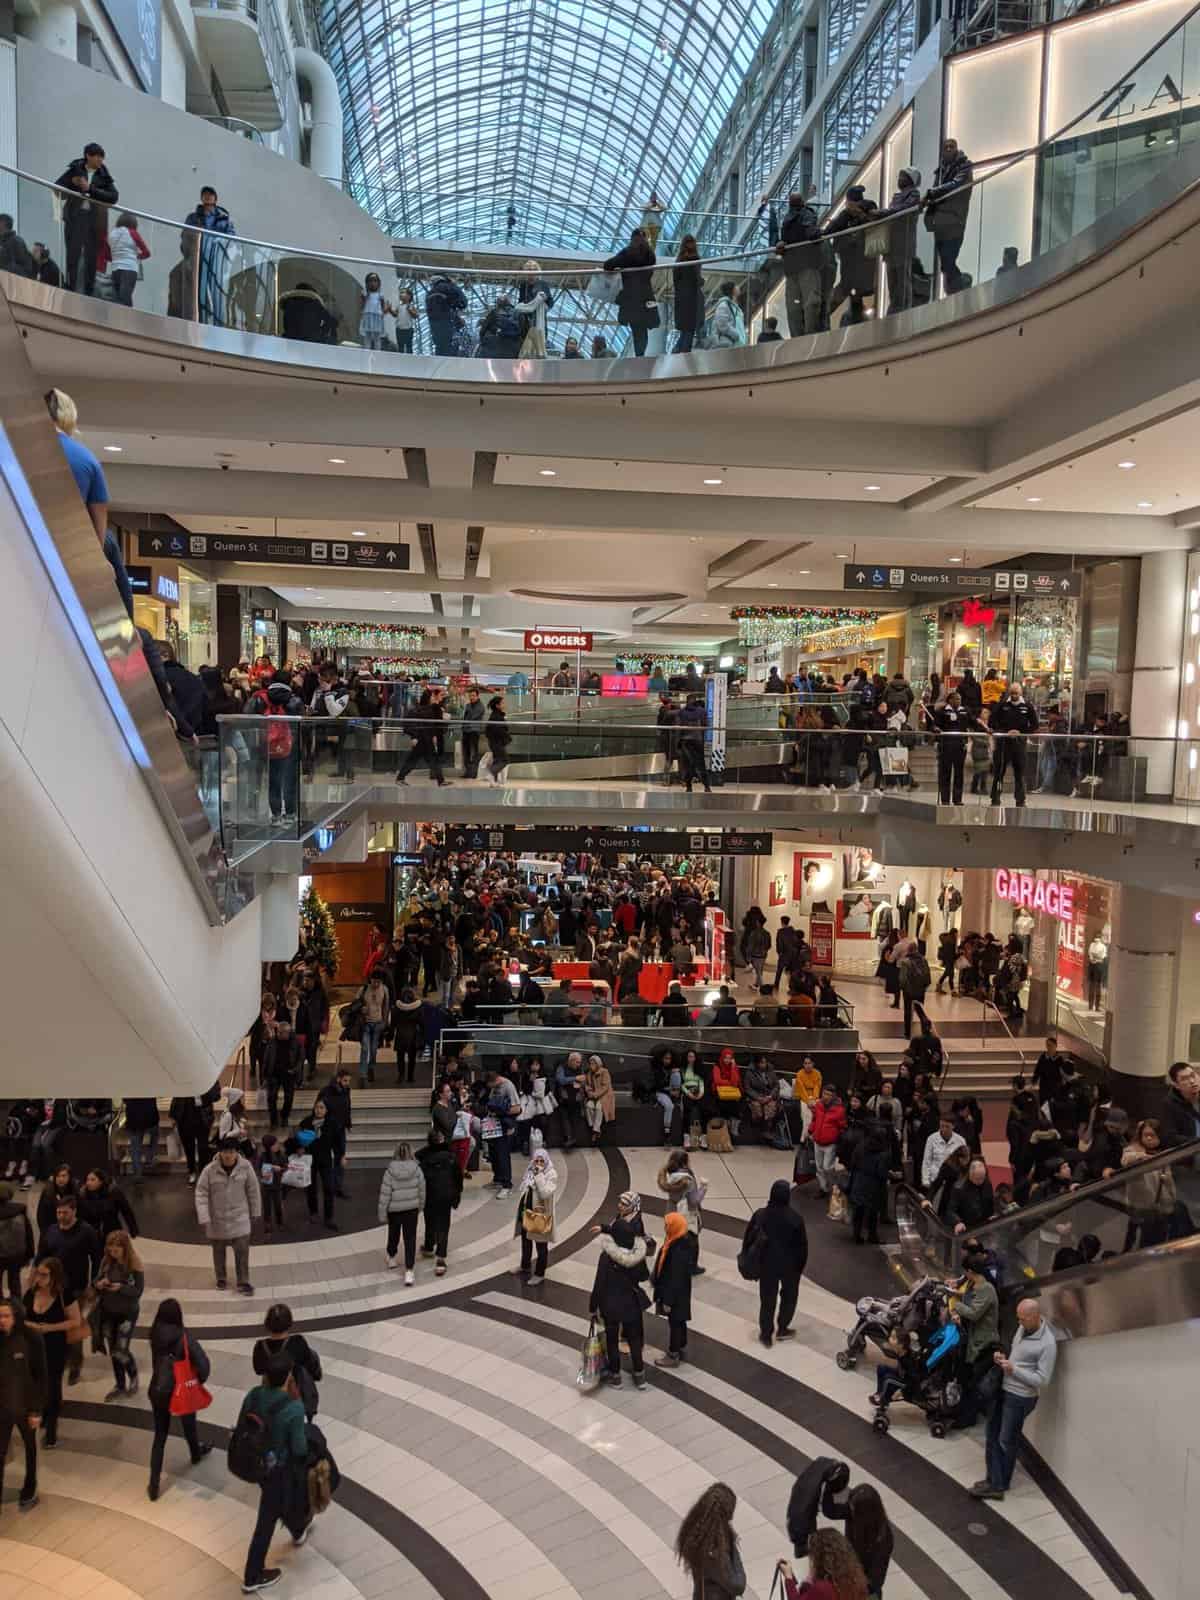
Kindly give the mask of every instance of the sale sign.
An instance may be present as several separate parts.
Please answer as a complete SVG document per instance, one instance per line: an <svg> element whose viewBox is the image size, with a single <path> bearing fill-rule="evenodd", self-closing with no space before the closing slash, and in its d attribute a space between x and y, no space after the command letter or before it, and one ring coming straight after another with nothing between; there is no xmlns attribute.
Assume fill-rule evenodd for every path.
<svg viewBox="0 0 1200 1600"><path fill-rule="evenodd" d="M834 963L835 939L835 927L833 918L821 916L813 916L810 921L809 940L812 951L811 965L815 969L832 970Z"/></svg>

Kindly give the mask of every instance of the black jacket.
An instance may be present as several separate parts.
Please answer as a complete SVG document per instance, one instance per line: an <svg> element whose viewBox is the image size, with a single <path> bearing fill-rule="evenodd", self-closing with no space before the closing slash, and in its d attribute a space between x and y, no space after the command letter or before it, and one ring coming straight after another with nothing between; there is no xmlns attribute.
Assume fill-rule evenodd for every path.
<svg viewBox="0 0 1200 1600"><path fill-rule="evenodd" d="M807 1265L808 1247L806 1228L803 1218L789 1204L760 1207L753 1215L748 1223L743 1242L744 1248L753 1228L760 1230L766 1236L766 1247L762 1262L760 1279L773 1276L799 1278Z"/></svg>
<svg viewBox="0 0 1200 1600"><path fill-rule="evenodd" d="M643 250L631 244L604 263L604 272L621 271L622 283L617 303L619 324L655 328L660 324L652 284L656 256L647 243Z"/></svg>
<svg viewBox="0 0 1200 1600"><path fill-rule="evenodd" d="M20 1223L23 1229L23 1243L15 1253L10 1249L0 1249L0 1263L8 1264L14 1262L22 1266L32 1260L34 1252L33 1231L26 1206L19 1199L0 1203L0 1229L4 1229L0 1239L11 1231L15 1236L17 1230L4 1225L15 1221Z"/></svg>
<svg viewBox="0 0 1200 1600"><path fill-rule="evenodd" d="M7 233L0 235L0 269L31 279L36 277L36 269L31 255L23 239L11 228Z"/></svg>
<svg viewBox="0 0 1200 1600"><path fill-rule="evenodd" d="M1190 1142L1200 1135L1197 1124L1200 1117L1200 1108L1194 1108L1173 1085L1165 1095L1159 1116L1162 1124L1162 1142L1165 1149Z"/></svg>
<svg viewBox="0 0 1200 1600"><path fill-rule="evenodd" d="M151 1327L149 1339L152 1365L152 1373L148 1390L148 1398L155 1409L164 1410L168 1407L175 1383L174 1362L183 1359L185 1330L177 1324L154 1323ZM187 1353L200 1383L206 1383L210 1375L211 1365L206 1353L197 1338L189 1333L187 1337Z"/></svg>
<svg viewBox="0 0 1200 1600"><path fill-rule="evenodd" d="M601 1234L601 1251L589 1303L589 1310L594 1315L598 1314L606 1323L637 1323L650 1302L642 1286L648 1277L646 1240L637 1236L628 1248L621 1247L609 1234Z"/></svg>
<svg viewBox="0 0 1200 1600"><path fill-rule="evenodd" d="M78 1213L80 1220L95 1229L102 1245L110 1232L123 1228L133 1238L138 1236L139 1230L135 1214L127 1198L118 1186L110 1183L95 1193L82 1186L78 1194Z"/></svg>
<svg viewBox="0 0 1200 1600"><path fill-rule="evenodd" d="M44 1187L38 1201L36 1215L39 1237L44 1237L45 1233L56 1223L56 1209L60 1199L71 1198L78 1203L79 1195L78 1187L72 1180L64 1190L57 1190L52 1179Z"/></svg>
<svg viewBox="0 0 1200 1600"><path fill-rule="evenodd" d="M317 1131L314 1116L310 1115L300 1122L298 1131L311 1130L318 1133L318 1137L306 1145L296 1145L298 1150L311 1155L314 1168L331 1169L335 1155L342 1155L345 1151L345 1133L328 1114Z"/></svg>
<svg viewBox="0 0 1200 1600"><path fill-rule="evenodd" d="M151 1097L125 1098L124 1105L127 1131L138 1132L151 1131L159 1126L159 1114L157 1100Z"/></svg>
<svg viewBox="0 0 1200 1600"><path fill-rule="evenodd" d="M494 710L489 715L484 730L489 748L495 757L506 750L511 740L511 733L504 713Z"/></svg>
<svg viewBox="0 0 1200 1600"><path fill-rule="evenodd" d="M326 1104L328 1116L332 1119L344 1130L352 1129L351 1092L349 1087L341 1089L335 1081L326 1086L320 1093L319 1098Z"/></svg>
<svg viewBox="0 0 1200 1600"><path fill-rule="evenodd" d="M705 318L705 304L702 266L697 262L676 265L673 270L674 313L675 327L682 332L695 332L702 326Z"/></svg>
<svg viewBox="0 0 1200 1600"><path fill-rule="evenodd" d="M1005 697L992 709L989 726L993 732L1027 735L1036 732L1038 724L1037 710L1027 701L1014 702Z"/></svg>
<svg viewBox="0 0 1200 1600"><path fill-rule="evenodd" d="M87 198L105 205L114 205L118 199L118 190L107 168L103 163L93 172L88 172L85 158L81 156L72 161L55 183L58 188L70 190L70 197L64 197L62 206L64 222L70 222L79 214L85 203L85 195L75 187L75 180L82 178L87 181ZM92 213L99 232L99 220L104 214L94 208Z"/></svg>
<svg viewBox="0 0 1200 1600"><path fill-rule="evenodd" d="M290 1081L294 1084L299 1084L303 1073L304 1055L299 1041L293 1033L287 1040L276 1038L269 1039L264 1047L262 1073L264 1080L285 1085Z"/></svg>
<svg viewBox="0 0 1200 1600"><path fill-rule="evenodd" d="M832 1478L839 1488L844 1488L850 1479L847 1464L834 1458L818 1456L798 1476L790 1494L786 1516L786 1527L796 1557L801 1557L807 1553L809 1539L816 1528L823 1493Z"/></svg>
<svg viewBox="0 0 1200 1600"><path fill-rule="evenodd" d="M336 339L337 321L316 291L297 287L281 296L279 302L284 337L306 342L333 343Z"/></svg>
<svg viewBox="0 0 1200 1600"><path fill-rule="evenodd" d="M431 1213L445 1212L457 1207L461 1198L463 1183L462 1172L448 1145L425 1145L417 1153L416 1158L425 1176L426 1188L425 1210Z"/></svg>
<svg viewBox="0 0 1200 1600"><path fill-rule="evenodd" d="M969 1233L979 1227L993 1216L995 1209L993 1189L989 1179L979 1186L964 1178L954 1188L951 1194L946 1216L947 1223L952 1227L961 1221Z"/></svg>
<svg viewBox="0 0 1200 1600"><path fill-rule="evenodd" d="M667 1253L661 1274L651 1270L655 1306L666 1311L673 1320L688 1322L691 1315L691 1289L694 1270L698 1260L699 1247L696 1235L690 1231L673 1243Z"/></svg>
<svg viewBox="0 0 1200 1600"><path fill-rule="evenodd" d="M815 240L819 237L818 213L806 203L797 208L790 208L784 217L780 229L780 243L786 246L793 246ZM820 270L822 255L819 245L807 250L795 248L785 250L783 258L785 276L795 276L805 269Z"/></svg>
<svg viewBox="0 0 1200 1600"><path fill-rule="evenodd" d="M47 1378L45 1354L42 1337L24 1326L23 1314L18 1311L12 1332L0 1335L0 1419L17 1420L43 1411L47 1395Z"/></svg>
<svg viewBox="0 0 1200 1600"><path fill-rule="evenodd" d="M79 1220L66 1234L54 1223L41 1236L37 1257L38 1262L52 1255L62 1262L66 1285L76 1297L91 1284L98 1271L102 1253L101 1243L94 1228Z"/></svg>

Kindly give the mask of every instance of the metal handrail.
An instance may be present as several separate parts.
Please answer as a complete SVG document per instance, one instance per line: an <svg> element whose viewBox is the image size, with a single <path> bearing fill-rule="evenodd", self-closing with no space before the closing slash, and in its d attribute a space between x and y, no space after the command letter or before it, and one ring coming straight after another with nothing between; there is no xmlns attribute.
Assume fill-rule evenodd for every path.
<svg viewBox="0 0 1200 1600"><path fill-rule="evenodd" d="M1026 1055L994 1000L985 994L976 995L981 1004L981 1044L986 1042L986 1031L989 1009L995 1013L995 1017L1020 1057L1023 1072L1026 1064Z"/></svg>

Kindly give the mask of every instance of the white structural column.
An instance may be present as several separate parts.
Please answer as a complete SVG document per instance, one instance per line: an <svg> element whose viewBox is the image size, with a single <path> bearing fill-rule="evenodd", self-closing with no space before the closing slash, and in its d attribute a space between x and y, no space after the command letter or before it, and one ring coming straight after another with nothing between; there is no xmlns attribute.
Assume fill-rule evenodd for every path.
<svg viewBox="0 0 1200 1600"><path fill-rule="evenodd" d="M67 0L43 0L38 15L23 17L22 32L32 42L50 51L73 61L77 60L77 42L78 22L75 7Z"/></svg>
<svg viewBox="0 0 1200 1600"><path fill-rule="evenodd" d="M1109 1058L1116 1080L1114 1099L1132 1114L1152 1114L1161 1099L1164 1075L1174 1056L1176 975L1179 957L1181 909L1179 899L1124 885L1117 891L1110 956L1108 1001L1111 1023Z"/></svg>
<svg viewBox="0 0 1200 1600"><path fill-rule="evenodd" d="M1175 749L1168 741L1176 736L1187 595L1187 551L1181 550L1154 552L1141 557L1137 628L1130 717L1133 733L1144 736L1145 742L1134 741L1133 754L1147 757L1147 795L1168 798L1173 792Z"/></svg>
<svg viewBox="0 0 1200 1600"><path fill-rule="evenodd" d="M311 93L312 116L309 165L313 172L339 186L343 176L343 117L336 78L328 62L314 51L299 46L294 52L296 73L308 82Z"/></svg>

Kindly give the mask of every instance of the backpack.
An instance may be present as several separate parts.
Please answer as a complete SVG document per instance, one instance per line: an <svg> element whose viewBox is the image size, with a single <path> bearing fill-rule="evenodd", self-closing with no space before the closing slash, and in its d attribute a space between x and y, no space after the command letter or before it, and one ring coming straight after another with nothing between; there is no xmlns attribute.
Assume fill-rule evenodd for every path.
<svg viewBox="0 0 1200 1600"><path fill-rule="evenodd" d="M930 968L926 959L919 951L914 951L900 962L900 981L902 990L918 993L928 988L931 980Z"/></svg>
<svg viewBox="0 0 1200 1600"><path fill-rule="evenodd" d="M27 1244L25 1214L23 1213L0 1220L0 1260L5 1262L20 1261L24 1258Z"/></svg>
<svg viewBox="0 0 1200 1600"><path fill-rule="evenodd" d="M264 1408L265 1415L245 1408L240 1414L230 1439L227 1451L227 1467L233 1475L248 1483L261 1485L276 1465L278 1459L271 1443L271 1413L281 1408L277 1406L270 1409Z"/></svg>
<svg viewBox="0 0 1200 1600"><path fill-rule="evenodd" d="M765 1231L756 1219L752 1224L745 1241L737 1257L737 1266L740 1276L747 1281L756 1281L760 1278L765 1259L768 1241Z"/></svg>
<svg viewBox="0 0 1200 1600"><path fill-rule="evenodd" d="M437 279L426 294L426 314L431 320L446 321L450 319L452 310L450 298L444 287L445 279Z"/></svg>
<svg viewBox="0 0 1200 1600"><path fill-rule="evenodd" d="M286 717L286 711L269 705L265 713L268 720L267 741L267 750L269 759L282 759L291 755L293 747L292 731L289 722L279 720Z"/></svg>
<svg viewBox="0 0 1200 1600"><path fill-rule="evenodd" d="M507 310L498 313L495 324L495 332L498 337L510 341L515 340L520 341L524 331L522 320L514 310Z"/></svg>

